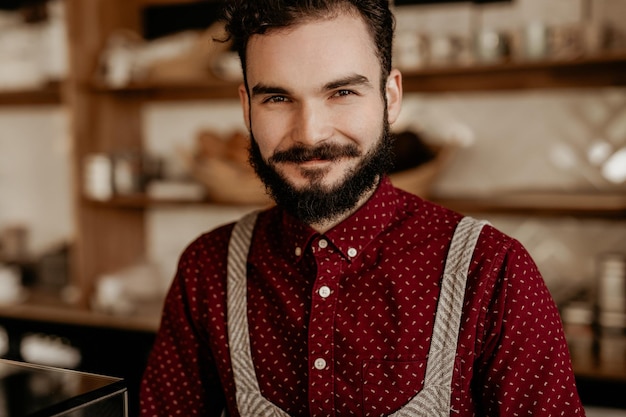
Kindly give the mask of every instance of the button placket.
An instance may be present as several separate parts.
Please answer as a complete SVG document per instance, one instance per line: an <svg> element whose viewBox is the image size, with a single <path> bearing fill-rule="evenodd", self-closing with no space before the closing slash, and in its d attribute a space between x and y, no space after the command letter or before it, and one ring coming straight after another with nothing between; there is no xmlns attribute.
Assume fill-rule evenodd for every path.
<svg viewBox="0 0 626 417"><path fill-rule="evenodd" d="M309 326L309 361L310 366L309 381L309 390L311 415L327 416L334 415L333 402L327 400L334 397L333 361L334 355L333 347L334 320L337 298L334 291L341 276L343 258L340 252L334 248L330 242L321 236L317 242L312 242L318 271L315 283Z"/></svg>

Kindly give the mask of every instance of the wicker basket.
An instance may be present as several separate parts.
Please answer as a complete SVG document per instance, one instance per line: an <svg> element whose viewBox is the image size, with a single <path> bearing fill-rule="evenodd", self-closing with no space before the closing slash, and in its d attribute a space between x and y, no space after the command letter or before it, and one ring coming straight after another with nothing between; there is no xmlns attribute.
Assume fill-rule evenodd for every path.
<svg viewBox="0 0 626 417"><path fill-rule="evenodd" d="M271 204L272 200L266 193L264 186L250 166L241 164L231 160L227 160L215 157L210 158L205 158L193 164L192 173L195 178L204 185L208 197L212 202L227 204L250 205L264 205Z"/></svg>

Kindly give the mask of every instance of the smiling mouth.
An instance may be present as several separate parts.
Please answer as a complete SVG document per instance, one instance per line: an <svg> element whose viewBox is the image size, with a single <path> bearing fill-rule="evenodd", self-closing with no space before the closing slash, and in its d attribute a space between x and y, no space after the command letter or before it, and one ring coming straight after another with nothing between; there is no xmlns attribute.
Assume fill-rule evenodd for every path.
<svg viewBox="0 0 626 417"><path fill-rule="evenodd" d="M292 162L303 166L314 165L324 164L333 162L338 160L342 158L325 159L319 158L314 158L310 159L298 162Z"/></svg>
<svg viewBox="0 0 626 417"><path fill-rule="evenodd" d="M270 163L291 163L305 165L314 165L332 162L345 158L353 158L361 155L356 145L352 144L346 145L324 144L314 147L307 147L299 145L295 146L284 151L277 151L270 159Z"/></svg>

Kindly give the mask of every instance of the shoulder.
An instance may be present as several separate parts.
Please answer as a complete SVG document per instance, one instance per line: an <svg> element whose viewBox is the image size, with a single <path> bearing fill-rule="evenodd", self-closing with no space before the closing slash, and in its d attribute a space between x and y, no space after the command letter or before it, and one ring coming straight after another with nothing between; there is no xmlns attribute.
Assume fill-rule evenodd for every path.
<svg viewBox="0 0 626 417"><path fill-rule="evenodd" d="M214 229L200 235L192 241L184 250L180 258L181 262L206 263L210 263L214 265L220 265L225 262L228 252L228 247L235 224L254 211L243 216L239 219L222 225ZM276 209L269 209L262 211L258 211L258 223L265 224L273 222L272 218L275 214Z"/></svg>
<svg viewBox="0 0 626 417"><path fill-rule="evenodd" d="M520 241L503 232L490 224L486 224L483 228L475 249L474 256L474 262L483 265L490 265L491 269L506 278L510 278L520 273L531 273L534 275L539 275L537 268L529 252Z"/></svg>
<svg viewBox="0 0 626 417"><path fill-rule="evenodd" d="M394 189L397 200L398 219L402 219L403 227L408 223L413 224L427 235L437 236L450 241L460 221L468 216L400 189ZM507 254L518 255L527 255L526 250L520 242L489 223L482 228L474 253L474 262L482 260L503 261ZM473 217L477 221L484 220L479 217Z"/></svg>
<svg viewBox="0 0 626 417"><path fill-rule="evenodd" d="M528 288L532 286L544 287L544 283L539 271L529 252L519 240L503 232L488 222L482 229L472 255L472 261L469 273L470 278L478 285L482 286L486 294L495 291L502 291L511 295L507 290Z"/></svg>
<svg viewBox="0 0 626 417"><path fill-rule="evenodd" d="M473 255L473 259L468 278L468 295L474 306L480 305L480 310L484 318L488 318L486 326L495 334L502 325L508 322L510 326L513 321L524 321L551 320L557 325L555 303L533 258L523 244L516 239L489 225L484 227Z"/></svg>
<svg viewBox="0 0 626 417"><path fill-rule="evenodd" d="M181 262L196 262L202 260L208 260L213 258L226 255L231 233L236 222L231 222L204 233L193 240L184 250L181 256Z"/></svg>
<svg viewBox="0 0 626 417"><path fill-rule="evenodd" d="M420 229L431 231L434 233L445 233L451 236L458 223L465 216L455 211L416 195L394 187L394 197L396 201L396 205L397 217L404 222L413 223L419 226Z"/></svg>

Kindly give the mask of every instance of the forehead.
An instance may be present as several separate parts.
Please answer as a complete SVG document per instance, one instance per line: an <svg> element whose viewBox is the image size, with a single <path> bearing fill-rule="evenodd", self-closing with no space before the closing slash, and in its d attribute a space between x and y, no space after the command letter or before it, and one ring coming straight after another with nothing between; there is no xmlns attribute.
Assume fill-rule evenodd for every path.
<svg viewBox="0 0 626 417"><path fill-rule="evenodd" d="M300 85L327 82L334 77L343 77L349 74L362 74L374 82L378 79L380 66L373 40L363 19L357 15L343 13L330 19L306 21L288 28L273 29L265 34L251 36L247 48L247 57L246 74L251 87L257 82L282 84L291 82Z"/></svg>

